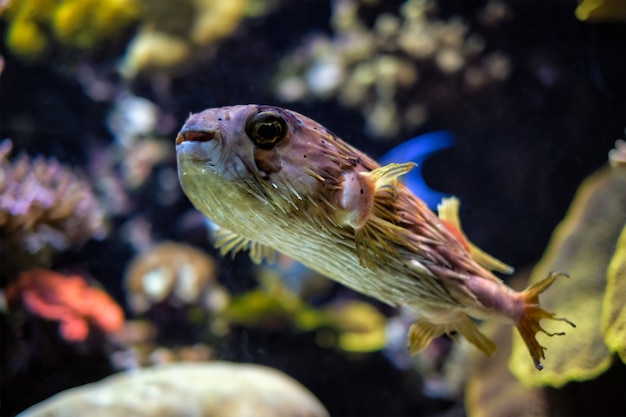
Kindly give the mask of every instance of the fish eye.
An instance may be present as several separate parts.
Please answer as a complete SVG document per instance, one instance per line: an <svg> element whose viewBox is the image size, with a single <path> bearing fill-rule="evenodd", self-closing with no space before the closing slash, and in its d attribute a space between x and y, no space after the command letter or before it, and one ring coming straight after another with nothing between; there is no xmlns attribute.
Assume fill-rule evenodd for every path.
<svg viewBox="0 0 626 417"><path fill-rule="evenodd" d="M246 133L256 145L262 148L271 148L280 142L286 136L287 130L287 124L285 119L277 113L272 111L266 111L254 115L246 122L245 131Z"/></svg>

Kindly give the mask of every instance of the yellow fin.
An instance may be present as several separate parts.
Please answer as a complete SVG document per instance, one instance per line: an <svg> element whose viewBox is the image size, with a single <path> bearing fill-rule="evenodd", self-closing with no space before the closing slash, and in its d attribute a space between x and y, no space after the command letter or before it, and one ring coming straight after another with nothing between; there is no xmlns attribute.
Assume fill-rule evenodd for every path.
<svg viewBox="0 0 626 417"><path fill-rule="evenodd" d="M468 317L464 314L460 314L458 319L452 323L440 324L434 324L423 318L421 318L412 324L409 330L408 347L411 354L414 354L425 348L435 338L445 334L451 336L452 331L456 331L467 339L471 343L487 355L490 356L496 351L496 344L479 331L475 323Z"/></svg>
<svg viewBox="0 0 626 417"><path fill-rule="evenodd" d="M471 256L481 266L489 270L510 274L514 272L514 268L508 265L483 251L468 240L461 227L459 215L460 202L458 198L454 197L450 197L446 198L443 198L441 203L438 206L438 214L440 219L445 221L457 229L457 230L463 238L465 243L468 245Z"/></svg>
<svg viewBox="0 0 626 417"><path fill-rule="evenodd" d="M363 177L374 184L371 212L362 226L355 228L355 243L358 257L361 265L376 269L379 265L384 264L389 257L397 257L398 253L396 246L402 244L405 237L406 230L394 224L392 220L395 214L389 207L393 205L397 195L397 178L415 167L415 163L406 163L402 164L392 163L375 169L370 172L358 173Z"/></svg>
<svg viewBox="0 0 626 417"><path fill-rule="evenodd" d="M274 262L276 258L276 252L274 249L236 234L226 229L221 228L214 232L214 236L216 240L214 245L216 249L218 249L221 255L224 256L229 252L233 258L239 251L248 250L250 258L257 265L261 263L264 259L270 262Z"/></svg>

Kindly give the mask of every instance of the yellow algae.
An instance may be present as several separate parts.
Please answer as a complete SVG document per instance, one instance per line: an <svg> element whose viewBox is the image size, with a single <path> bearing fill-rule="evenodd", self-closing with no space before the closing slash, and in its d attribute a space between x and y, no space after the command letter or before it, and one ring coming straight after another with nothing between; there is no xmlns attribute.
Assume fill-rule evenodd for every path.
<svg viewBox="0 0 626 417"><path fill-rule="evenodd" d="M307 307L296 295L288 290L276 279L274 283L267 280L259 288L235 297L231 301L224 313L224 317L228 322L242 324L252 326L261 326L276 323L297 322L298 318L301 314L305 316L303 323L317 327L319 319L312 317L312 313Z"/></svg>
<svg viewBox="0 0 626 417"><path fill-rule="evenodd" d="M603 303L604 307L602 317L602 328L604 333L606 345L620 356L621 360L626 363L626 225L625 225L620 236L612 259L609 265L607 276L607 285Z"/></svg>
<svg viewBox="0 0 626 417"><path fill-rule="evenodd" d="M559 283L559 291L547 292L541 296L541 301L547 310L554 311L574 322L578 328L567 331L568 343L558 343L556 339L540 333L537 340L549 351L549 359L545 361L543 371L537 372L527 359L526 349L521 339L515 334L512 353L509 362L510 369L523 383L536 386L547 385L559 388L570 381L579 381L593 378L606 370L612 362L612 354L605 344L601 323L604 295L607 282L607 268L614 252L615 244L626 219L626 170L606 167L596 172L582 183L565 217L555 230L543 258L531 273L530 284L535 283L546 277L551 271L565 271L572 277ZM548 333L561 330L550 323L542 323Z"/></svg>
<svg viewBox="0 0 626 417"><path fill-rule="evenodd" d="M202 45L210 44L228 35L234 31L245 14L248 0L230 0L226 1L204 0L194 0L198 13L189 37L195 44Z"/></svg>
<svg viewBox="0 0 626 417"><path fill-rule="evenodd" d="M175 5L161 0L154 2L144 1L146 9L146 15L137 34L130 44L120 68L121 74L127 78L133 78L143 73L156 71L167 72L175 71L196 60L207 58L207 48L234 32L241 22L247 15L251 0L182 0ZM273 2L264 2L262 11L257 3L255 13L259 14L271 6Z"/></svg>
<svg viewBox="0 0 626 417"><path fill-rule="evenodd" d="M221 316L230 323L256 327L266 327L275 328L291 325L303 331L317 331L317 340L319 344L329 347L336 347L344 351L364 353L380 350L386 345L386 318L373 306L365 302L352 300L317 309L310 306L296 294L283 285L280 277L266 270L259 278L260 287L233 298Z"/></svg>
<svg viewBox="0 0 626 417"><path fill-rule="evenodd" d="M581 0L575 11L575 15L578 20L583 21L597 22L600 21L611 21L626 20L626 3L622 0Z"/></svg>
<svg viewBox="0 0 626 417"><path fill-rule="evenodd" d="M7 46L16 53L24 57L35 57L41 54L47 47L48 42L45 35L36 24L31 21L24 19L16 19L9 27L6 37Z"/></svg>
<svg viewBox="0 0 626 417"><path fill-rule="evenodd" d="M384 316L373 306L364 302L356 301L351 301L335 309L330 310L330 315L333 319L334 324L338 329L340 333L338 341L339 347L343 350L351 352L368 352L380 350L386 345L386 337L385 330L386 321Z"/></svg>
<svg viewBox="0 0 626 417"><path fill-rule="evenodd" d="M119 69L120 73L127 78L133 78L141 72L156 69L170 69L178 65L191 56L191 48L185 39L165 33L147 30L134 38L129 45L124 59Z"/></svg>
<svg viewBox="0 0 626 417"><path fill-rule="evenodd" d="M67 48L89 49L98 45L119 33L140 17L141 10L136 0L23 0L11 2L7 8L5 17L8 23L7 40L7 45L14 53L28 59L36 59L42 57L47 51L49 46L56 42Z"/></svg>
<svg viewBox="0 0 626 417"><path fill-rule="evenodd" d="M109 0L105 3L95 0L71 1L67 0L62 2L55 10L52 22L52 26L59 40L64 44L83 49L91 48L104 39L113 36L136 18L140 12L139 6L134 0Z"/></svg>

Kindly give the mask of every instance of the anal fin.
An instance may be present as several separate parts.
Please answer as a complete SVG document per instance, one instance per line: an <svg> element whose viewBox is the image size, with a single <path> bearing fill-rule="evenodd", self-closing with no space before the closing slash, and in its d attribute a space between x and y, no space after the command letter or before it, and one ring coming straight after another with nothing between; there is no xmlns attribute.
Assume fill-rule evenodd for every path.
<svg viewBox="0 0 626 417"><path fill-rule="evenodd" d="M239 252L243 250L248 250L250 258L256 265L261 264L264 259L270 262L274 262L276 258L276 251L272 248L253 241L249 239L236 234L226 229L220 228L214 232L215 243L214 244L215 248L219 250L220 254L224 256L230 252L232 258Z"/></svg>
<svg viewBox="0 0 626 417"><path fill-rule="evenodd" d="M456 331L464 337L484 353L490 357L496 350L496 344L478 330L476 325L469 317L464 314L459 314L458 318L453 323L439 324L434 324L423 318L421 318L412 324L409 330L408 347L411 354L414 354L425 348L435 338L445 334L452 336L452 332Z"/></svg>
<svg viewBox="0 0 626 417"><path fill-rule="evenodd" d="M432 341L434 339L448 332L446 326L438 325L431 323L423 318L420 318L413 323L410 327L408 337L408 349L411 354L415 354L427 347Z"/></svg>

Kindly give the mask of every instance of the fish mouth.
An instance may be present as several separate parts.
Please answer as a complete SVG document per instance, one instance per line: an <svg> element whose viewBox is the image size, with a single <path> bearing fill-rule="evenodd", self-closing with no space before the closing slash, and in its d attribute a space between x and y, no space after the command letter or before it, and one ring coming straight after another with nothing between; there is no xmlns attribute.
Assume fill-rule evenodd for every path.
<svg viewBox="0 0 626 417"><path fill-rule="evenodd" d="M178 134L176 138L176 151L180 158L188 159L201 162L202 164L215 165L217 159L219 158L221 137L219 130L215 129L211 129L197 130L199 129L190 130L183 128Z"/></svg>
<svg viewBox="0 0 626 417"><path fill-rule="evenodd" d="M208 142L216 138L216 131L181 131L176 138L176 145L186 142Z"/></svg>

